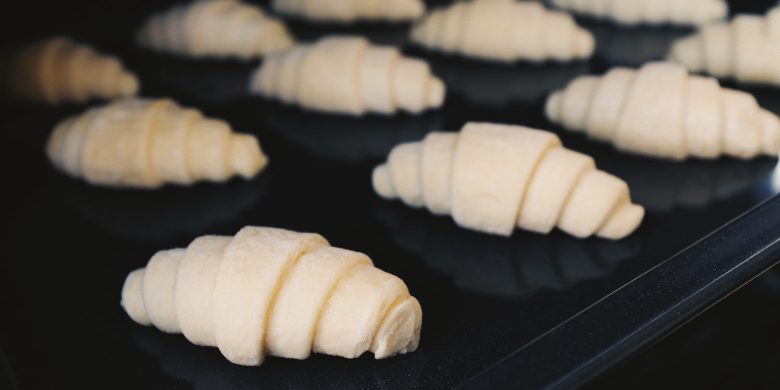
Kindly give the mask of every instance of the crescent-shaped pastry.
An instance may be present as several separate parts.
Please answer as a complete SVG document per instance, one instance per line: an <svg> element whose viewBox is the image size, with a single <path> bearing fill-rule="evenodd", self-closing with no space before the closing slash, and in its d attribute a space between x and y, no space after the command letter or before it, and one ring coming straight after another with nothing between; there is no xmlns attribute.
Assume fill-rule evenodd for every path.
<svg viewBox="0 0 780 390"><path fill-rule="evenodd" d="M420 0L274 0L272 4L275 11L282 14L293 16L313 21L326 22L349 23L361 21L382 21L399 22L417 19L425 12L425 4Z"/></svg>

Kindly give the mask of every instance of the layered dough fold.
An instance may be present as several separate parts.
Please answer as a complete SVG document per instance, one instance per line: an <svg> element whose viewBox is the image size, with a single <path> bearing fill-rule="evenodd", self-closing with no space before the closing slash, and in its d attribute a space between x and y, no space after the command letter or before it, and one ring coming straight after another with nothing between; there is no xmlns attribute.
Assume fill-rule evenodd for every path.
<svg viewBox="0 0 780 390"><path fill-rule="evenodd" d="M371 44L365 38L349 36L331 36L322 39L311 45L299 45L288 51L268 57L252 77L250 90L266 97L278 99L286 103L297 104L306 109L359 116L367 113L392 114L400 110L412 113L419 113L427 109L439 107L443 104L445 89L443 82L432 74L428 64L421 60L402 56L397 48Z"/></svg>
<svg viewBox="0 0 780 390"><path fill-rule="evenodd" d="M637 70L625 68L614 68L602 76L582 76L572 81L565 89L551 94L546 103L546 114L549 119L572 131L585 133L592 139L613 143L618 150L665 159L682 160L688 157L717 158L723 155L744 159L754 158L760 155L776 156L780 150L780 119L774 114L760 107L753 96L744 92L723 88L713 78L690 75L682 65L665 62L647 63Z"/></svg>
<svg viewBox="0 0 780 390"><path fill-rule="evenodd" d="M645 209L631 202L628 186L624 181L597 169L591 157L563 148L558 137L552 133L523 127L485 123L469 123L458 133L432 132L423 141L400 144L392 150L386 163L375 168L372 179L375 192L386 199L399 199L411 207L427 207L433 214L452 215L457 224L465 228L508 237L516 227L540 233L549 233L555 226L574 236L582 238L594 235L609 239L620 239L632 233L641 224Z"/></svg>
<svg viewBox="0 0 780 390"><path fill-rule="evenodd" d="M411 35L412 40L419 45L447 53L457 53L465 56L497 61L510 62L519 60L538 61L552 60L565 61L588 58L594 51L594 38L588 31L578 26L572 17L562 12L546 10L540 3L510 0L476 0L469 2L457 2L447 7L434 10L413 28Z"/></svg>
<svg viewBox="0 0 780 390"><path fill-rule="evenodd" d="M695 34L681 39L674 43L668 55L670 60L681 63L694 72L705 72L718 77L732 77L741 82L767 84L780 86L780 67L776 64L780 56L780 7L774 7L766 16L750 15L738 15L729 22L721 22L705 26Z"/></svg>
<svg viewBox="0 0 780 390"><path fill-rule="evenodd" d="M168 99L155 100L131 98L118 100L108 105L92 109L83 114L65 119L57 125L48 140L46 151L49 159L55 167L74 177L82 178L92 184L119 187L155 188L167 183L186 185L202 180L222 182L235 175L250 178L258 174L267 164L267 158L263 153L256 138L252 135L234 133L225 121L206 118L196 109L185 109Z"/></svg>
<svg viewBox="0 0 780 390"><path fill-rule="evenodd" d="M293 40L283 23L269 16L258 6L236 0L199 0L175 6L167 10L149 17L137 33L137 40L142 46L159 51L190 57L207 57L222 58L233 57L243 59L257 58L269 53L286 49L293 45Z"/></svg>
<svg viewBox="0 0 780 390"><path fill-rule="evenodd" d="M153 325L166 333L182 333L193 344L217 347L230 362L242 365L261 365L266 355L305 360L312 352L354 358L370 350L377 359L414 351L418 346L422 321L421 307L400 278L377 269L366 255L330 246L323 236L274 228L247 226L233 236L203 236L196 239L186 248L160 251L151 258L146 267L129 273L123 286L121 305L134 321L143 325Z"/></svg>
<svg viewBox="0 0 780 390"><path fill-rule="evenodd" d="M360 21L384 21L399 22L417 19L425 12L425 4L420 0L274 0L272 4L275 11L279 13L298 17L314 21L328 22L349 23Z"/></svg>
<svg viewBox="0 0 780 390"><path fill-rule="evenodd" d="M551 0L552 4L559 8L602 19L608 19L621 25L662 24L687 25L702 25L725 18L728 13L728 4L723 0Z"/></svg>
<svg viewBox="0 0 780 390"><path fill-rule="evenodd" d="M126 69L116 57L98 53L90 46L78 43L64 37L55 37L38 42L20 50L8 59L2 77L7 90L11 95L29 100L52 104L67 102L83 102L92 98L109 99L117 97L135 95L140 87L137 77Z"/></svg>

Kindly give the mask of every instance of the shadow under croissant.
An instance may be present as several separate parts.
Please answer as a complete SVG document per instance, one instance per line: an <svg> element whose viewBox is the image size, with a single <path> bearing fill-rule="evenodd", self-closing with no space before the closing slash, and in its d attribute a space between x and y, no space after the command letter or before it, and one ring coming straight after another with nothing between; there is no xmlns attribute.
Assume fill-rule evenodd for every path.
<svg viewBox="0 0 780 390"><path fill-rule="evenodd" d="M472 60L456 56L433 53L427 53L422 56L431 66L434 73L444 81L450 92L461 96L469 102L487 107L496 108L508 107L513 103L535 103L542 100L550 92L565 87L570 80L589 71L589 65L585 62L579 61L568 63L553 63L535 64L524 62L509 64ZM417 53L416 47L412 52Z"/></svg>
<svg viewBox="0 0 780 390"><path fill-rule="evenodd" d="M395 144L408 141L415 141L421 139L429 132L443 129L444 123L443 115L439 110L416 115L399 114L392 116L371 115L359 118L310 112L296 107L284 105L280 103L266 101L257 105L260 109L267 127L291 143L299 146L317 156L328 160L353 162L384 159Z"/></svg>
<svg viewBox="0 0 780 390"><path fill-rule="evenodd" d="M249 95L249 82L252 72L257 68L259 60L243 61L236 59L192 59L165 53L159 53L151 50L140 48L129 49L124 59L130 68L137 72L144 81L142 85L144 95L157 96L168 96L173 90L177 98L183 97L199 102L216 104L223 103L243 98Z"/></svg>
<svg viewBox="0 0 780 390"><path fill-rule="evenodd" d="M155 358L162 372L169 377L187 382L195 389L254 389L258 388L321 389L326 379L331 378L333 371L348 365L359 366L359 372L364 373L360 378L352 377L349 383L338 383L338 389L393 389L398 384L387 381L388 365L403 365L403 372L408 375L403 380L408 383L416 383L415 379L424 368L421 354L412 353L377 361L367 354L357 359L350 360L322 355L313 355L306 360L299 360L268 357L261 367L248 367L232 364L223 357L216 348L201 347L191 344L182 335L167 335L150 328L135 327L132 335L133 341L138 349Z"/></svg>
<svg viewBox="0 0 780 390"><path fill-rule="evenodd" d="M377 21L373 22L363 21L351 24L343 24L331 22L326 22L308 21L297 17L289 16L284 16L284 21L290 31L298 42L305 42L314 41L327 35L359 35L365 37L375 44L398 46L403 46L407 40L408 34L411 24L408 22L399 22Z"/></svg>
<svg viewBox="0 0 780 390"><path fill-rule="evenodd" d="M618 26L606 21L599 21L591 19L577 20L581 25L593 33L596 43L595 56L605 61L610 65L637 66L652 60L661 60L665 58L669 49L674 41L685 36L692 34L695 30L689 27L669 26L638 26L632 27Z"/></svg>
<svg viewBox="0 0 780 390"><path fill-rule="evenodd" d="M594 239L581 240L556 231L548 235L519 232L509 238L486 235L459 228L450 217L434 217L424 210L411 209L401 204L378 201L375 211L376 218L389 229L390 233L397 245L416 254L427 266L450 276L457 287L473 292L510 297L529 297L545 289L564 290L579 282L605 277L622 262L636 255L640 248L639 237L632 236L620 241L609 241Z"/></svg>
<svg viewBox="0 0 780 390"><path fill-rule="evenodd" d="M62 186L66 202L76 209L78 213L107 232L119 237L141 241L163 241L181 237L188 238L202 234L211 227L231 222L244 212L258 203L265 195L270 177L268 172L263 172L257 177L249 181L236 178L226 183L199 183L190 187L168 186L152 191L126 190L99 188L92 187L85 183L70 180L68 184Z"/></svg>

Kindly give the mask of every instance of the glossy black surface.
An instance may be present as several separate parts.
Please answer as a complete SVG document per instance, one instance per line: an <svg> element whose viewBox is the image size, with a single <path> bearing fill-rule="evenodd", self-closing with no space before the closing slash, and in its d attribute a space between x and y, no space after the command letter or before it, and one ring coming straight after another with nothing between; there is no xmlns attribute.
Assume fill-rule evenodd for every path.
<svg viewBox="0 0 780 390"><path fill-rule="evenodd" d="M406 47L408 54L425 57L450 87L444 109L418 116L351 118L313 114L245 95L244 83L256 63L196 62L149 53L132 46L127 29L148 10L122 2L90 11L91 22L52 25L120 56L141 76L144 96L168 96L230 122L237 131L256 133L272 161L267 171L254 181L147 191L122 191L90 187L53 171L42 153L46 137L57 120L83 110L84 106L53 108L3 101L4 113L0 118L6 137L2 147L4 233L0 277L0 362L20 388L107 387L124 388L448 388L463 384L546 384L574 371L579 383L711 303L778 260L770 250L761 261L739 261L755 253L757 245L780 238L776 222L778 196L758 212L722 231L711 247L724 262L708 268L707 252L692 252L667 259L778 193L777 159L701 161L669 163L618 154L611 147L559 132L566 146L592 154L600 167L627 180L637 202L646 206L649 215L638 232L624 241L578 240L557 232L545 237L519 231L509 240L457 229L452 221L376 198L370 188L370 171L398 141L421 139L428 130L460 128L465 121L488 120L557 130L542 117L543 96L580 74L602 72L613 64L658 57L661 53L605 43L618 41L626 31L601 25L598 55L589 63L501 66L439 56ZM134 325L119 308L119 290L127 272L143 265L156 250L184 246L198 234L232 234L248 223L322 233L334 245L368 253L379 267L402 277L424 308L422 343L416 353L377 362L367 355L353 361L319 355L304 361L270 358L261 368L231 366L215 349L195 347L183 338ZM403 43L406 26L358 27L358 31L382 42ZM622 344L613 338L648 319L660 319L645 337ZM780 114L780 90L753 89L763 106ZM603 308L630 308L635 301L626 292L659 305L639 308L644 317L632 317L633 308L619 315ZM686 296L698 299L669 318L651 316ZM297 36L315 37L328 29L293 23ZM592 366L588 360L607 346L622 352ZM542 382L531 382L529 358L552 363L536 370ZM646 273L650 286L630 282L654 268L667 273ZM669 31L657 28L658 40L668 41ZM733 273L728 261L750 266ZM696 296L696 282L712 288ZM557 327L565 332L558 338L550 330ZM656 33L643 33L643 39L652 41ZM643 45L657 51L664 43ZM116 26L105 21L118 16ZM614 324L615 333L602 325ZM50 26L39 31L59 31Z"/></svg>

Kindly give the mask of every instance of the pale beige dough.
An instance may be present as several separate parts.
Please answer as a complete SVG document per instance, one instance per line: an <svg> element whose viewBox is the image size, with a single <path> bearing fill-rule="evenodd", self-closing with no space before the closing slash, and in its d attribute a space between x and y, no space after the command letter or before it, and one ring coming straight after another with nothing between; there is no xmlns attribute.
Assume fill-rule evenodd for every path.
<svg viewBox="0 0 780 390"><path fill-rule="evenodd" d="M314 21L346 23L351 23L361 21L388 21L397 22L413 20L421 16L425 11L425 3L421 0L274 0L272 4L274 10L282 14L294 16Z"/></svg>
<svg viewBox="0 0 780 390"><path fill-rule="evenodd" d="M725 18L728 12L728 4L723 0L573 0L551 0L552 4L559 8L603 19L608 19L616 23L624 25L635 25L646 24L653 25L664 24L687 25L702 25Z"/></svg>

